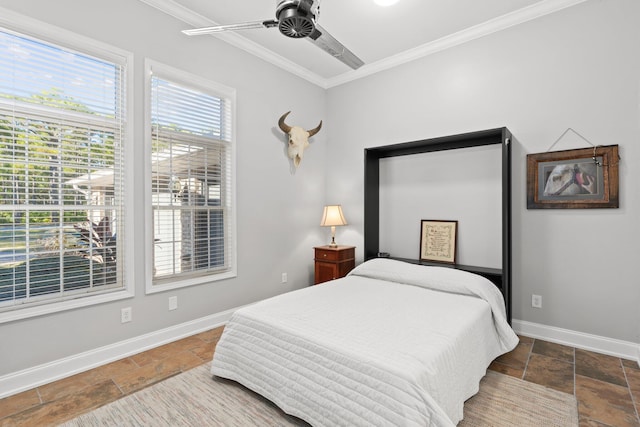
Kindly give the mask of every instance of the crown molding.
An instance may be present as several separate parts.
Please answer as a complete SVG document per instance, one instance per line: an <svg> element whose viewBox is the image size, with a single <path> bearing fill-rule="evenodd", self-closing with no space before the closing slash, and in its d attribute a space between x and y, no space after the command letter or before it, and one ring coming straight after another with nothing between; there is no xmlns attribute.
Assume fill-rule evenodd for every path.
<svg viewBox="0 0 640 427"><path fill-rule="evenodd" d="M326 80L325 88L333 87L371 75L436 53L480 38L567 8L588 0L545 0L530 6L526 7L452 34L376 62L365 65L357 70L350 71Z"/></svg>
<svg viewBox="0 0 640 427"><path fill-rule="evenodd" d="M321 87L326 88L326 79L266 48L236 33L230 32L224 32L209 35L215 37L266 61ZM179 4L172 0L138 0L194 27L205 27L218 25L220 24L199 14Z"/></svg>
<svg viewBox="0 0 640 427"><path fill-rule="evenodd" d="M356 70L351 70L331 78L325 78L291 61L236 33L227 32L211 35L323 88L327 89L365 77L430 55L512 27L587 1L588 0L544 0L534 4L425 44L373 63L367 64ZM219 24L177 3L173 0L139 0L144 3L195 27L214 26Z"/></svg>

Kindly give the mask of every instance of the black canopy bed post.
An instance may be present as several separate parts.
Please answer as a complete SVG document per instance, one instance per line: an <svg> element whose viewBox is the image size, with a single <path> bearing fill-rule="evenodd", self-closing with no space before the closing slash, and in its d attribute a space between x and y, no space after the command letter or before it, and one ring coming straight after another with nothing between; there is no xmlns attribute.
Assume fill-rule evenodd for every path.
<svg viewBox="0 0 640 427"><path fill-rule="evenodd" d="M497 144L501 144L502 192L502 265L501 269L461 265L452 265L456 268L476 273L485 276L499 287L504 297L508 323L511 323L511 282L512 268L511 252L512 248L511 235L512 220L511 197L511 149L512 135L506 127L487 130L377 147L365 149L364 230L364 253L365 261L377 257L379 250L379 237L380 217L379 213L380 201L379 191L380 177L379 159L384 158ZM416 259L411 260L402 259L409 262L423 263Z"/></svg>

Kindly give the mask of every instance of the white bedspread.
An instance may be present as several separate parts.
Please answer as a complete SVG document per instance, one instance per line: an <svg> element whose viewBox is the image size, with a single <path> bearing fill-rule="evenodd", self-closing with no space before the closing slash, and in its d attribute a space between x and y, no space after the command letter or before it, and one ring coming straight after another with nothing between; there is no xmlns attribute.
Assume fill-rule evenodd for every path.
<svg viewBox="0 0 640 427"><path fill-rule="evenodd" d="M502 296L492 283L479 276L445 267L424 267L391 260L375 259L360 265L344 278L281 295L236 311L227 325L215 351L212 367L213 375L235 380L271 400L287 413L303 419L315 426L453 426L463 418L463 402L475 394L490 362L496 357L514 348L519 340L505 320Z"/></svg>

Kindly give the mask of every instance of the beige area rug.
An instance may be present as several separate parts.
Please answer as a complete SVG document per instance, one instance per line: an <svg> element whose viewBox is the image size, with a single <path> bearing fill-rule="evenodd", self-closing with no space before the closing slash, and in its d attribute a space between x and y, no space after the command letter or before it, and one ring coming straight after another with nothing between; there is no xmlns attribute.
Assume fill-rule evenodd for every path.
<svg viewBox="0 0 640 427"><path fill-rule="evenodd" d="M526 426L565 427L578 426L578 417L577 402L575 396L489 370L486 376L480 381L480 392L465 402L464 411L464 420L459 423L458 427L515 426L522 427Z"/></svg>
<svg viewBox="0 0 640 427"><path fill-rule="evenodd" d="M232 381L212 379L209 372L210 364L205 364L99 408L66 423L65 427L112 426L221 426L227 427L268 426L309 426L305 422L285 414L271 402ZM489 371L481 382L480 392L465 403L464 411L465 419L458 425L465 427L503 427L552 426L565 427L578 426L577 404L574 396L501 374Z"/></svg>

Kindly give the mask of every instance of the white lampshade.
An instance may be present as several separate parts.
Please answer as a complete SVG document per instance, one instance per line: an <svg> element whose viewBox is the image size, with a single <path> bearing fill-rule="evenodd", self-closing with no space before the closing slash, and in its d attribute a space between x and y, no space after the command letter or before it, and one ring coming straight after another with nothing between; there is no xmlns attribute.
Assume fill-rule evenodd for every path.
<svg viewBox="0 0 640 427"><path fill-rule="evenodd" d="M329 205L324 207L323 216L320 225L323 226L331 226L331 233L332 239L329 247L336 247L338 246L335 241L335 227L338 226L346 225L347 223L342 211L341 205Z"/></svg>
<svg viewBox="0 0 640 427"><path fill-rule="evenodd" d="M324 207L322 219L320 225L323 226L337 226L348 225L342 211L341 205L330 205Z"/></svg>

